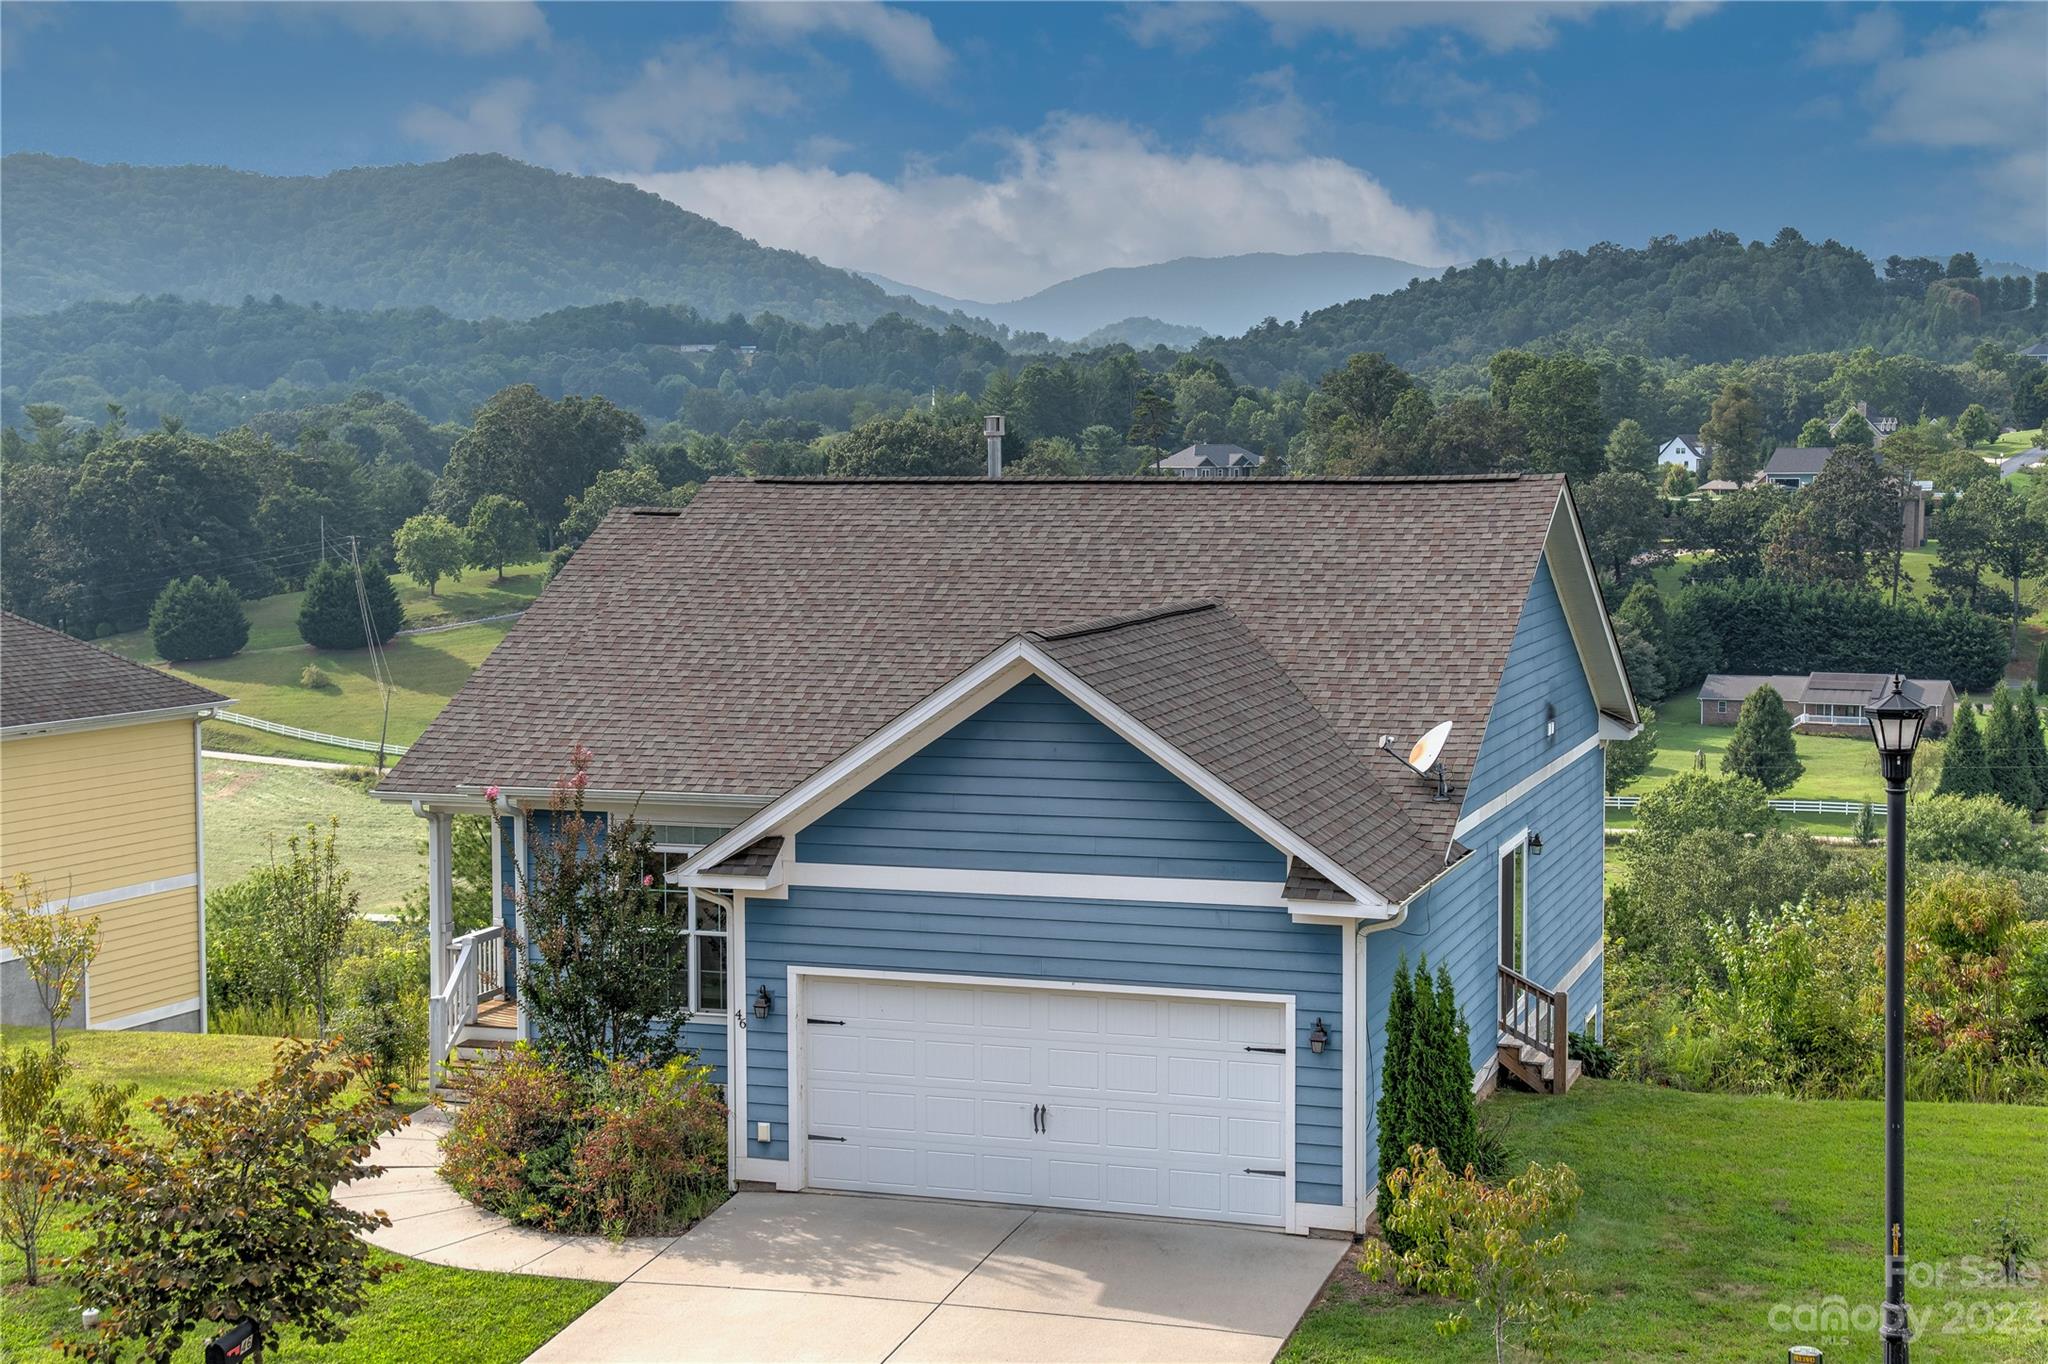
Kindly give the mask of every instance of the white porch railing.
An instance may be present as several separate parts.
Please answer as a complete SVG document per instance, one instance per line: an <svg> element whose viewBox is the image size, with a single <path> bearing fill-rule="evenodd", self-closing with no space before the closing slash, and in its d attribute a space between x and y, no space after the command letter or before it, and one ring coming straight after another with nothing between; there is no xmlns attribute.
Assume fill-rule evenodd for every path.
<svg viewBox="0 0 2048 1364"><path fill-rule="evenodd" d="M1793 718L1793 725L1831 726L1860 729L1866 728L1868 723L1867 718L1860 714L1854 716L1819 713L1802 713Z"/></svg>
<svg viewBox="0 0 2048 1364"><path fill-rule="evenodd" d="M443 990L429 1001L430 1083L440 1082L448 1056L459 1040L460 1029L476 1024L480 1002L503 995L505 987L505 931L503 925L493 925L458 937L448 945L449 959Z"/></svg>

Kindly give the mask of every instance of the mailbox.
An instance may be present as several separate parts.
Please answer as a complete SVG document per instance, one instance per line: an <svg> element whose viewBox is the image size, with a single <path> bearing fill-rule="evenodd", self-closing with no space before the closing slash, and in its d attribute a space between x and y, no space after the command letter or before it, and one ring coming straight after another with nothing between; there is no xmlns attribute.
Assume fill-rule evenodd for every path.
<svg viewBox="0 0 2048 1364"><path fill-rule="evenodd" d="M242 1320L208 1341L204 1350L204 1364L244 1364L261 1358L260 1337L254 1321Z"/></svg>

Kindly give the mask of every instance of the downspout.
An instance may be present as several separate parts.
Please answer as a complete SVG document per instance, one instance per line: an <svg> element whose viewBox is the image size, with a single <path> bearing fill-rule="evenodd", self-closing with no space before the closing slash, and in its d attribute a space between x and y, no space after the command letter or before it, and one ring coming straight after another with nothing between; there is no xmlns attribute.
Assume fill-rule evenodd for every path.
<svg viewBox="0 0 2048 1364"><path fill-rule="evenodd" d="M1367 937L1373 933L1398 927L1408 918L1412 897L1400 905L1390 918L1358 924L1352 948L1359 955L1354 973L1356 993L1354 1017L1358 1020L1362 1072L1358 1088L1360 1111L1355 1120L1360 1134L1357 1179L1358 1196L1354 1203L1354 1235L1363 1237L1370 1212L1369 1201L1377 1198L1376 1161L1366 1148L1367 1117L1375 1110L1374 1077L1370 1038L1370 1022L1367 1006L1369 999ZM1369 1170L1376 1176L1368 1182L1366 1175Z"/></svg>

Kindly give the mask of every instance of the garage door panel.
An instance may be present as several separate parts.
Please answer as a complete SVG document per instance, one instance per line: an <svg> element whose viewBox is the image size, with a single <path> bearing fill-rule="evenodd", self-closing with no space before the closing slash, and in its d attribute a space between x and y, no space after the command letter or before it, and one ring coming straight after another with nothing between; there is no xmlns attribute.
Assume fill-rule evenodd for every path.
<svg viewBox="0 0 2048 1364"><path fill-rule="evenodd" d="M1247 1054L1246 1047L1285 1044L1285 1011L1278 1005L1029 988L845 981L822 977L806 983L806 1090L810 1133L808 1179L817 1186L1284 1225L1288 1210L1285 1054ZM845 1027L815 1021L844 1015Z"/></svg>

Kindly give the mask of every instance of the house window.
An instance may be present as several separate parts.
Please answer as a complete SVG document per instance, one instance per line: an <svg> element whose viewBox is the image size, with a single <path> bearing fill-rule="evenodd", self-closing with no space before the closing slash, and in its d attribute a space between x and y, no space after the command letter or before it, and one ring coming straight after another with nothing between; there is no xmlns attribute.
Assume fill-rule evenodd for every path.
<svg viewBox="0 0 2048 1364"><path fill-rule="evenodd" d="M722 1022L728 1005L728 982L730 898L718 892L674 885L682 867L698 848L663 848L656 851L656 883L666 910L688 924L688 938L680 959L672 963L671 1002L675 1008Z"/></svg>
<svg viewBox="0 0 2048 1364"><path fill-rule="evenodd" d="M1527 925L1527 842L1519 839L1500 854L1499 869L1499 925L1500 963L1520 974L1525 974Z"/></svg>
<svg viewBox="0 0 2048 1364"><path fill-rule="evenodd" d="M1729 703L1724 700L1715 702L1716 714L1726 714Z"/></svg>

